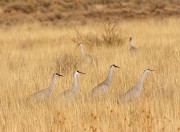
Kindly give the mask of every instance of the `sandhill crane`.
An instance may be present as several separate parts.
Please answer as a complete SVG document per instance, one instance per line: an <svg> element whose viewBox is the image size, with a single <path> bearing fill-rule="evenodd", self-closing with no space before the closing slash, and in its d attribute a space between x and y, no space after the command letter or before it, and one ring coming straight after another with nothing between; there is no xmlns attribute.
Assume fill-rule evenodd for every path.
<svg viewBox="0 0 180 132"><path fill-rule="evenodd" d="M154 71L155 70L145 69L142 76L135 86L134 86L130 89L123 95L121 96L121 100L126 101L127 101L131 100L140 96L143 86L143 84L146 74L150 72L150 71Z"/></svg>
<svg viewBox="0 0 180 132"><path fill-rule="evenodd" d="M110 69L107 77L104 81L100 83L94 88L93 88L91 92L93 96L100 96L106 93L107 93L109 85L111 84L113 70L114 66L116 68L121 68L115 65L113 63L110 67Z"/></svg>
<svg viewBox="0 0 180 132"><path fill-rule="evenodd" d="M84 47L82 43L79 43L81 44L76 45L80 47L80 50L83 60L89 63L93 63L93 64L97 65L97 58L93 56L92 55L85 52Z"/></svg>
<svg viewBox="0 0 180 132"><path fill-rule="evenodd" d="M59 76L64 76L57 73L54 73L52 76L51 82L48 88L41 90L33 94L28 98L31 100L42 101L48 98L50 95L52 91L54 84L55 78Z"/></svg>
<svg viewBox="0 0 180 132"><path fill-rule="evenodd" d="M132 52L137 50L138 49L134 47L132 41L132 37L130 37L130 42L129 40L130 44L130 51Z"/></svg>
<svg viewBox="0 0 180 132"><path fill-rule="evenodd" d="M73 75L74 79L74 80L73 84L71 88L65 91L61 94L60 95L61 97L63 93L63 96L67 99L71 98L72 97L77 94L78 90L78 82L77 75L80 74L86 74L82 72L81 72L77 70L78 71L75 71Z"/></svg>

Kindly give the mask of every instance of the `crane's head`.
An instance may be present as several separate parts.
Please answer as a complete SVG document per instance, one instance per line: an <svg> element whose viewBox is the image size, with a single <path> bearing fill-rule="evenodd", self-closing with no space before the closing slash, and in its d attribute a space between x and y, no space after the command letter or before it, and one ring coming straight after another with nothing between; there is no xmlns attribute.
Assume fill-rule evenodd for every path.
<svg viewBox="0 0 180 132"><path fill-rule="evenodd" d="M114 64L112 64L111 67L120 68L120 67Z"/></svg>
<svg viewBox="0 0 180 132"><path fill-rule="evenodd" d="M84 44L80 43L76 46L78 47L78 46L82 47L82 45Z"/></svg>
<svg viewBox="0 0 180 132"><path fill-rule="evenodd" d="M73 73L76 75L81 74L86 74L77 70Z"/></svg>
<svg viewBox="0 0 180 132"><path fill-rule="evenodd" d="M154 71L156 70L146 69L143 71L148 73L152 71Z"/></svg>
<svg viewBox="0 0 180 132"><path fill-rule="evenodd" d="M82 43L78 43L80 44L76 45L75 49L77 49L77 47L83 48L82 47Z"/></svg>
<svg viewBox="0 0 180 132"><path fill-rule="evenodd" d="M131 36L129 41L132 41L132 37Z"/></svg>
<svg viewBox="0 0 180 132"><path fill-rule="evenodd" d="M60 73L54 73L53 75L57 77L62 76L64 76L59 74Z"/></svg>

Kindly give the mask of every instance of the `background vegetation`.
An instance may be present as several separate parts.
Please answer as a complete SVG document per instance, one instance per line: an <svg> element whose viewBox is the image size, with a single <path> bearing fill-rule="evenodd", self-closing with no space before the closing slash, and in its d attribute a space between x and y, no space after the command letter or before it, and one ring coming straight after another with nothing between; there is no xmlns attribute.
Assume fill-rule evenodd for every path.
<svg viewBox="0 0 180 132"><path fill-rule="evenodd" d="M57 25L57 22L64 22L68 24L76 23L85 24L92 20L117 20L125 18L131 19L138 18L160 17L175 16L180 16L180 0L0 0L0 24L13 25L18 23L22 23L26 22L31 23L35 21L39 22L44 23L50 22Z"/></svg>

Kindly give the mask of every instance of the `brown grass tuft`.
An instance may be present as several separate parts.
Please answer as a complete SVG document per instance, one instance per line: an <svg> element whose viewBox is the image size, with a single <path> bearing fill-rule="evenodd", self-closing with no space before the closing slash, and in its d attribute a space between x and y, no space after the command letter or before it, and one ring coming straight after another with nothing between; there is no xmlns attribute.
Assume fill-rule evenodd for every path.
<svg viewBox="0 0 180 132"><path fill-rule="evenodd" d="M33 6L26 3L17 3L10 5L5 8L4 11L6 13L11 13L9 14L16 13L21 13L30 14L35 12L35 8Z"/></svg>
<svg viewBox="0 0 180 132"><path fill-rule="evenodd" d="M58 57L56 61L56 66L57 68L55 69L59 69L56 71L60 71L64 73L65 74L66 74L70 73L73 68L74 70L77 69L77 68L80 64L81 60L78 56L71 54L65 54L63 55Z"/></svg>
<svg viewBox="0 0 180 132"><path fill-rule="evenodd" d="M101 29L97 29L96 32L89 32L88 34L84 34L77 30L77 29L75 30L76 34L76 37L72 39L73 41L73 42L77 43L82 42L90 46L90 47L95 46L122 46L124 44L125 40L125 38L123 34L122 29L117 26L119 25L109 22L105 23L99 28Z"/></svg>

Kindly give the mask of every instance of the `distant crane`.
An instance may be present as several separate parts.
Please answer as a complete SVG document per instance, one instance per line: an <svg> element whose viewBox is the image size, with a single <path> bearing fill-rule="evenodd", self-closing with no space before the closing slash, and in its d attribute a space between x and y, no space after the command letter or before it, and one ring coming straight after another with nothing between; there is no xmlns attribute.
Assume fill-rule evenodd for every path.
<svg viewBox="0 0 180 132"><path fill-rule="evenodd" d="M42 101L48 98L50 95L52 91L54 84L55 78L59 76L64 76L59 74L59 73L54 73L52 76L51 82L48 88L41 90L33 94L28 98L31 100Z"/></svg>
<svg viewBox="0 0 180 132"><path fill-rule="evenodd" d="M150 72L150 71L154 71L155 70L145 69L142 76L135 86L134 86L130 89L123 95L119 98L124 101L128 101L138 97L140 96L143 86L144 81L146 74Z"/></svg>
<svg viewBox="0 0 180 132"><path fill-rule="evenodd" d="M93 64L97 65L98 61L97 63L97 58L93 56L92 55L87 53L84 51L84 47L82 43L78 44L80 45L76 45L80 47L80 49L83 60L89 63L93 63Z"/></svg>
<svg viewBox="0 0 180 132"><path fill-rule="evenodd" d="M103 82L99 83L96 87L92 89L91 94L94 96L100 96L106 93L107 93L109 85L111 84L113 70L114 66L116 68L121 68L115 65L113 63L110 67L110 69L107 77Z"/></svg>
<svg viewBox="0 0 180 132"><path fill-rule="evenodd" d="M130 51L133 52L137 50L138 49L134 47L132 41L132 37L130 37Z"/></svg>
<svg viewBox="0 0 180 132"><path fill-rule="evenodd" d="M63 92L63 96L67 99L71 98L72 97L77 94L78 90L78 82L77 75L80 74L86 74L82 72L81 72L77 70L78 71L75 71L73 75L74 79L74 80L73 84L71 88ZM60 96L62 95L61 93Z"/></svg>

